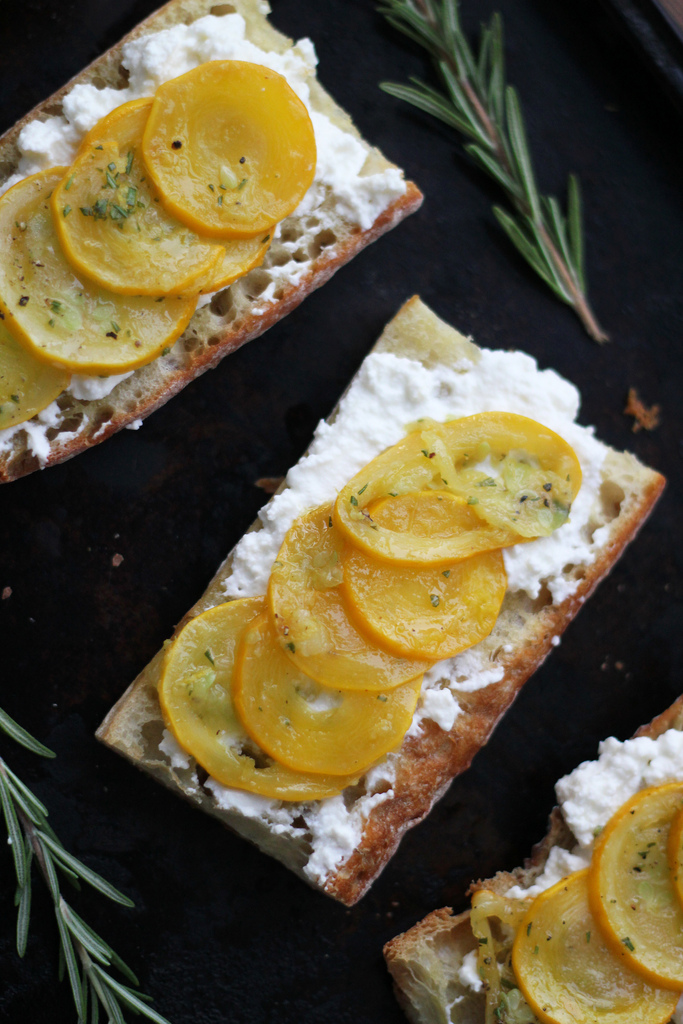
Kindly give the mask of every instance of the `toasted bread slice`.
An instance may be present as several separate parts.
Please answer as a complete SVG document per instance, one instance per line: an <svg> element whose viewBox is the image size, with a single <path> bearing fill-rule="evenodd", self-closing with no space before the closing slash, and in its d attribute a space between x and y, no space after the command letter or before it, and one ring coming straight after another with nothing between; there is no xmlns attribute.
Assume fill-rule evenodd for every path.
<svg viewBox="0 0 683 1024"><path fill-rule="evenodd" d="M218 292L196 312L184 334L171 351L133 373L102 398L83 398L88 388L67 389L54 404L25 425L0 432L0 482L15 479L34 470L60 462L100 442L123 427L143 419L203 372L215 366L224 356L264 332L294 308L358 252L419 207L423 196L412 182L400 184L393 165L361 138L348 116L321 87L313 75L307 82L313 111L326 116L334 127L358 140L367 154L360 177L393 173L394 190L387 190L386 202L372 203L372 221L361 225L348 200L327 183L313 204L305 202L281 224L263 264L229 287ZM193 23L210 13L220 18L241 15L246 23L246 40L264 51L287 54L294 43L272 27L265 16L269 5L261 0L234 0L229 4L216 4L209 0L171 0L52 96L39 105L0 138L0 185L28 172L19 147L21 129L63 114L63 102L75 85L93 84L98 89L122 89L127 85L126 71L121 62L125 44L159 31Z"/></svg>
<svg viewBox="0 0 683 1024"><path fill-rule="evenodd" d="M488 638L449 662L437 663L426 678L416 716L399 749L371 769L359 785L332 799L305 805L285 805L218 787L166 739L156 691L162 651L144 670L105 719L97 734L105 743L288 865L307 881L349 906L361 897L394 853L404 832L423 819L454 777L466 769L526 681L642 524L664 486L664 477L640 464L632 455L619 453L597 442L586 429L574 425L570 416L562 422L599 457L600 468L583 466L587 490L582 513L577 499L572 514L577 541L591 548L585 559L558 549L553 569L545 559L532 591L508 588L497 624ZM576 390L551 371L538 371L532 359L520 354L483 352L414 298L408 301L386 328L328 422L319 427L308 457L303 458L288 478L293 487L280 496L291 507L300 475L309 473L323 489L315 499L297 498L305 506L333 499L319 480L330 463L335 469L347 445L341 433L349 428L360 441L359 469L379 450L403 435L406 424L442 402L465 415L451 393L483 379L484 366L496 361L507 369L511 358L528 382L527 400L520 399L514 387L505 400L510 408L524 401L526 415L534 394L539 402L555 387L578 402ZM272 526L280 498L277 494L262 511L258 522L225 561L186 619L232 596L247 595L239 583L249 566L245 551L270 545L265 576L253 587L263 586L279 545ZM383 389L411 404L412 415L382 404L376 389ZM357 406L361 388L373 386L376 392L360 401L368 416L365 423ZM548 550L535 541L524 546L524 559ZM423 377L433 389L422 397ZM484 391L492 402L490 378ZM337 444L331 457L326 445Z"/></svg>
<svg viewBox="0 0 683 1024"><path fill-rule="evenodd" d="M459 977L465 957L478 946L469 924L469 910L455 916L451 908L445 907L431 913L406 932L397 936L384 946L384 953L398 1000L412 1024L485 1024L485 994L463 984ZM547 836L533 850L524 867L510 872L499 872L494 878L477 882L472 889L485 888L504 894L513 886L530 887L542 871L554 846L571 849L575 841L563 817L560 809L556 807L551 814ZM655 739L672 728L683 732L683 695L665 711L635 733L635 737L644 736Z"/></svg>

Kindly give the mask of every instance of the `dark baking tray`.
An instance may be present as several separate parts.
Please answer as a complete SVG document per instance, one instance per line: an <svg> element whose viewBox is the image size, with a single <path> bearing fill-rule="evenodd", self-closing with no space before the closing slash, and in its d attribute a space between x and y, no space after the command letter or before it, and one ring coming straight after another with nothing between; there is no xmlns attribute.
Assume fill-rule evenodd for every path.
<svg viewBox="0 0 683 1024"><path fill-rule="evenodd" d="M321 77L365 133L418 182L427 196L422 210L364 253L267 335L237 352L151 417L138 432L124 431L78 459L0 489L0 589L11 586L12 596L0 602L3 706L59 753L56 762L42 762L0 739L0 748L48 805L53 825L72 850L135 898L135 911L115 907L86 891L73 901L139 974L144 988L174 1024L345 1024L401 1024L381 955L382 943L439 905L462 907L469 880L518 864L544 832L556 777L596 752L598 740L611 733L624 738L678 696L683 632L681 340L682 332L683 202L680 191L681 143L658 89L646 76L634 75L631 54L597 36L594 5L560 0L503 0L510 77L521 91L543 188L561 192L567 170L579 171L584 185L590 295L613 340L600 349L511 252L490 214L494 193L463 160L449 133L377 91L377 81L427 73L421 53L386 28L368 0L276 0L273 22L293 36L311 35L319 49ZM669 488L645 529L526 688L490 743L422 825L412 831L369 895L351 911L338 906L101 747L92 736L103 715L171 631L266 499L255 480L281 474L303 451L319 418L327 414L387 319L414 292L484 346L521 347L581 386L584 420L615 447L627 447L670 477ZM3 0L0 9L2 119L6 127L151 11L150 1ZM72 1024L74 1015L66 985L56 983L57 945L52 911L38 883L27 957L16 958L10 857L4 852L0 870L0 1020L14 1024ZM622 412L629 386L663 407L661 428L636 435ZM491 8L466 0L463 15L474 30Z"/></svg>
<svg viewBox="0 0 683 1024"><path fill-rule="evenodd" d="M602 0L603 7L622 36L627 36L634 49L655 75L678 107L679 112L683 112L683 5L680 0Z"/></svg>

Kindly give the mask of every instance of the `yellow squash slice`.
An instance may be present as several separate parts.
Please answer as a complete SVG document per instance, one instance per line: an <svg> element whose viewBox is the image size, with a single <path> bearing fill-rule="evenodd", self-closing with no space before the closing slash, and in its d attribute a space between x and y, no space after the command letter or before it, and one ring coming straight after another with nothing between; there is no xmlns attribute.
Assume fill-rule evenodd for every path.
<svg viewBox="0 0 683 1024"><path fill-rule="evenodd" d="M672 883L680 904L683 908L683 809L675 815L671 825L668 847L668 859L672 874Z"/></svg>
<svg viewBox="0 0 683 1024"><path fill-rule="evenodd" d="M343 576L341 560L344 542L331 523L331 505L326 505L300 516L288 531L271 571L268 599L272 620L282 649L302 672L326 686L342 689L368 689L380 691L402 684L422 674L432 661L396 657L378 646L362 632L350 618L340 586Z"/></svg>
<svg viewBox="0 0 683 1024"><path fill-rule="evenodd" d="M205 285L204 292L213 292L226 287L262 263L272 240L272 231L249 239L236 239L223 243L224 257L217 267L214 277Z"/></svg>
<svg viewBox="0 0 683 1024"><path fill-rule="evenodd" d="M669 1021L679 999L675 993L650 985L616 956L604 940L588 902L588 868L569 876L535 898L520 926L513 945L512 964L518 984L527 1002L541 1022L548 1024L663 1024Z"/></svg>
<svg viewBox="0 0 683 1024"><path fill-rule="evenodd" d="M507 579L501 550L486 552L453 564L447 568L435 567L403 566L375 560L359 549L348 544L343 557L343 589L349 605L365 631L379 644L397 656L446 659L477 643L490 633L495 623L506 591ZM412 494L386 498L370 506L369 513L376 524L391 530L406 529L418 536L429 535L429 529L440 525L439 514L444 509L444 520L449 506L466 506L465 502L445 492L423 491Z"/></svg>
<svg viewBox="0 0 683 1024"><path fill-rule="evenodd" d="M483 983L486 1001L485 1024L499 1024L504 1021L513 1024L535 1024L537 1019L522 996L510 962L513 943L520 925L532 900L510 898L486 889L480 889L473 894L470 918L472 932L478 942L477 959L477 971Z"/></svg>
<svg viewBox="0 0 683 1024"><path fill-rule="evenodd" d="M19 344L0 320L0 430L26 421L48 406L68 386L70 379L69 373L35 358L26 347Z"/></svg>
<svg viewBox="0 0 683 1024"><path fill-rule="evenodd" d="M672 783L644 790L626 802L610 820L596 843L590 871L590 894L591 908L608 943L616 955L652 984L683 992L683 910L675 893L668 856L669 832L673 818L683 807L683 783Z"/></svg>
<svg viewBox="0 0 683 1024"><path fill-rule="evenodd" d="M0 197L0 308L13 335L39 359L69 370L89 374L112 374L136 368L150 361L176 340L186 327L196 306L196 299L166 299L159 301L144 297L126 297L108 292L79 278L65 258L56 236L50 209L49 195L63 177L65 168L55 168L24 179Z"/></svg>
<svg viewBox="0 0 683 1024"><path fill-rule="evenodd" d="M146 164L169 212L200 233L223 238L246 238L262 233L294 210L313 181L316 162L315 134L306 108L282 76L263 66L237 61L210 61L158 87L144 136L143 149Z"/></svg>
<svg viewBox="0 0 683 1024"><path fill-rule="evenodd" d="M279 762L299 771L322 772L333 775L360 773L388 751L397 747L411 722L420 691L420 679L385 692L332 690L321 686L302 672L283 652L268 616L266 612L246 629L237 653L233 694L235 705L246 731L268 753Z"/></svg>
<svg viewBox="0 0 683 1024"><path fill-rule="evenodd" d="M334 507L334 523L348 540L375 558L407 564L447 564L472 555L549 534L565 522L581 483L581 470L574 451L560 436L533 420L514 414L490 411L440 424L426 421L397 444L377 456L341 490ZM367 508L380 498L429 488L449 491L465 499L473 515L468 523L463 515L463 528L445 537L419 537L409 531L392 531L373 522Z"/></svg>
<svg viewBox="0 0 683 1024"><path fill-rule="evenodd" d="M334 795L356 778L331 777L295 772L271 760L248 739L235 712L231 696L235 651L244 631L262 611L264 604L262 597L234 601L214 607L189 621L166 650L159 686L159 698L165 721L179 743L219 783L272 798L292 801L320 799Z"/></svg>
<svg viewBox="0 0 683 1024"><path fill-rule="evenodd" d="M213 239L201 238L165 210L144 166L141 151L142 135L152 103L151 98L127 102L101 120L83 140L75 161L52 195L52 210L60 241L67 257L77 270L111 291L127 295L196 295L218 274L225 252Z"/></svg>

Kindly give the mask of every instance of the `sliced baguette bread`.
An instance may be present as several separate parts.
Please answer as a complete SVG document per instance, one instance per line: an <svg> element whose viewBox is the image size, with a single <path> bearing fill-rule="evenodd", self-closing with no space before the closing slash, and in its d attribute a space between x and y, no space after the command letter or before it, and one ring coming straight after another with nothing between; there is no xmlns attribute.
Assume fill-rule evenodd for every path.
<svg viewBox="0 0 683 1024"><path fill-rule="evenodd" d="M163 652L158 653L108 715L97 733L102 741L293 869L308 882L349 906L360 898L391 857L405 831L423 819L454 777L465 770L534 669L542 662L577 611L643 523L664 485L663 477L641 465L633 456L609 449L572 421L579 402L575 389L551 371L539 371L531 358L518 353L486 352L477 348L415 298L408 301L386 328L327 423L320 424L309 452L290 472L283 490L264 507L256 524L225 561L186 619L231 597L262 593L288 521L309 506L323 503L380 450L402 437L407 424L424 415L437 419L500 406L548 421L564 405L561 419L546 423L575 445L584 473L584 485L572 509L572 521L551 537L516 546L507 564L509 585L497 623L489 638L448 662L439 662L426 676L414 722L399 748L371 769L359 785L327 800L305 804L286 804L219 787L165 735L156 689Z"/></svg>
<svg viewBox="0 0 683 1024"><path fill-rule="evenodd" d="M432 912L405 933L397 936L384 946L384 955L393 980L396 995L409 1020L415 1024L485 1024L485 991L475 992L461 980L460 974L466 956L477 948L477 942L471 930L469 910L455 916L450 908L446 907ZM503 895L513 886L530 887L542 872L552 849L558 847L570 850L576 842L560 811L556 806L551 814L547 835L533 850L524 867L510 872L499 872L494 878L475 883L471 889L487 888ZM671 729L683 731L683 695L667 709L648 724L641 727L635 735L655 739Z"/></svg>
<svg viewBox="0 0 683 1024"><path fill-rule="evenodd" d="M395 168L375 149L363 141L348 116L319 85L311 68L308 86L312 111L326 116L332 125L360 144L366 155L360 174L371 199L362 216L349 200L345 181L327 178L316 181L298 209L283 221L261 267L216 294L195 313L187 329L171 351L131 374L104 397L83 397L97 391L82 381L64 392L49 408L23 425L0 431L0 481L10 481L34 470L62 461L97 443L129 424L135 425L199 375L217 364L225 355L267 330L367 245L419 207L422 197L415 184L403 182ZM33 110L0 138L0 188L51 163L33 136L20 149L21 130L63 115L63 102L75 86L90 84L100 90L126 88L129 73L122 63L125 44L160 31L191 24L210 14L221 20L239 15L245 20L245 39L262 50L279 54L292 54L293 42L269 25L265 0L234 0L226 5L206 0L171 0L52 96ZM301 53L312 63L311 50L305 45ZM53 164L67 162L63 152Z"/></svg>

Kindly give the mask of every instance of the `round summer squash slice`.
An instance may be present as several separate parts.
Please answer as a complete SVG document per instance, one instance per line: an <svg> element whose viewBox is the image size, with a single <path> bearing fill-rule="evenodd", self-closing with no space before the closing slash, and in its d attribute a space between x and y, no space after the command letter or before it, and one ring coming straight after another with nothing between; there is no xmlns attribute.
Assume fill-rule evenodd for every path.
<svg viewBox="0 0 683 1024"><path fill-rule="evenodd" d="M350 617L340 585L343 578L342 556L344 541L331 522L331 505L325 505L300 516L288 531L272 569L268 589L268 601L272 622L282 650L302 672L326 686L347 690L367 690L381 691L400 685L422 674L434 661L422 659L397 657L389 653L364 634Z"/></svg>
<svg viewBox="0 0 683 1024"><path fill-rule="evenodd" d="M672 883L680 904L683 908L683 809L675 815L671 825L668 847L668 857L672 875Z"/></svg>
<svg viewBox="0 0 683 1024"><path fill-rule="evenodd" d="M683 911L675 891L668 856L669 832L673 818L683 807L683 782L645 789L626 802L610 820L597 840L590 869L589 884L591 908L608 944L615 954L651 984L683 992Z"/></svg>
<svg viewBox="0 0 683 1024"><path fill-rule="evenodd" d="M162 712L167 725L180 745L217 781L224 785L282 800L305 800L320 799L334 795L358 779L299 773L274 762L247 737L235 711L231 697L235 653L243 632L264 609L263 597L233 601L211 608L188 622L166 650L158 690Z"/></svg>
<svg viewBox="0 0 683 1024"><path fill-rule="evenodd" d="M435 567L403 566L375 560L357 548L347 544L342 560L344 593L353 612L365 631L379 644L397 656L446 659L477 643L489 634L494 626L506 591L507 579L501 550L486 552L453 564L447 568ZM406 529L418 536L425 536L441 510L465 502L445 492L423 491L412 494L382 499L368 508L374 523L389 529Z"/></svg>
<svg viewBox="0 0 683 1024"><path fill-rule="evenodd" d="M145 162L169 212L200 233L223 238L249 238L266 230L295 210L313 180L316 163L316 147L312 124L307 109L282 76L264 66L238 61L210 61L158 87L144 135L143 148Z"/></svg>
<svg viewBox="0 0 683 1024"><path fill-rule="evenodd" d="M334 509L334 523L349 541L375 558L407 564L443 564L552 533L568 519L570 507L581 485L581 467L571 447L557 434L528 417L502 412L486 412L440 424L426 421L397 444L378 455L340 491ZM429 488L449 491L465 500L473 516L448 537L418 537L410 531L393 531L374 523L368 509L377 499Z"/></svg>
<svg viewBox="0 0 683 1024"><path fill-rule="evenodd" d="M536 897L520 926L513 945L512 966L521 991L539 1020L548 1024L649 1024L662 1024L669 1021L677 1002L676 994L649 984L623 962L606 943L589 906L587 868L569 876Z"/></svg>
<svg viewBox="0 0 683 1024"><path fill-rule="evenodd" d="M0 430L26 421L48 406L69 385L70 373L50 365L34 357L24 345L20 344L0 321Z"/></svg>
<svg viewBox="0 0 683 1024"><path fill-rule="evenodd" d="M151 298L118 295L81 280L65 258L55 232L49 197L64 175L65 167L41 172L18 183L0 197L0 308L13 335L39 359L60 367L87 374L113 374L136 368L152 360L181 335L196 308L196 298L155 300Z"/></svg>
<svg viewBox="0 0 683 1024"><path fill-rule="evenodd" d="M298 771L345 775L361 772L390 750L397 747L411 723L420 690L420 679L386 691L340 691L321 686L301 671L283 652L268 615L266 611L247 627L237 653L233 691L234 702L245 729L258 745L279 762Z"/></svg>
<svg viewBox="0 0 683 1024"><path fill-rule="evenodd" d="M152 296L197 295L217 274L226 253L213 239L201 238L166 211L145 168L141 153L142 135L152 103L151 98L125 103L101 120L84 139L74 162L52 195L52 210L59 238L66 256L76 269L109 290L119 294Z"/></svg>

